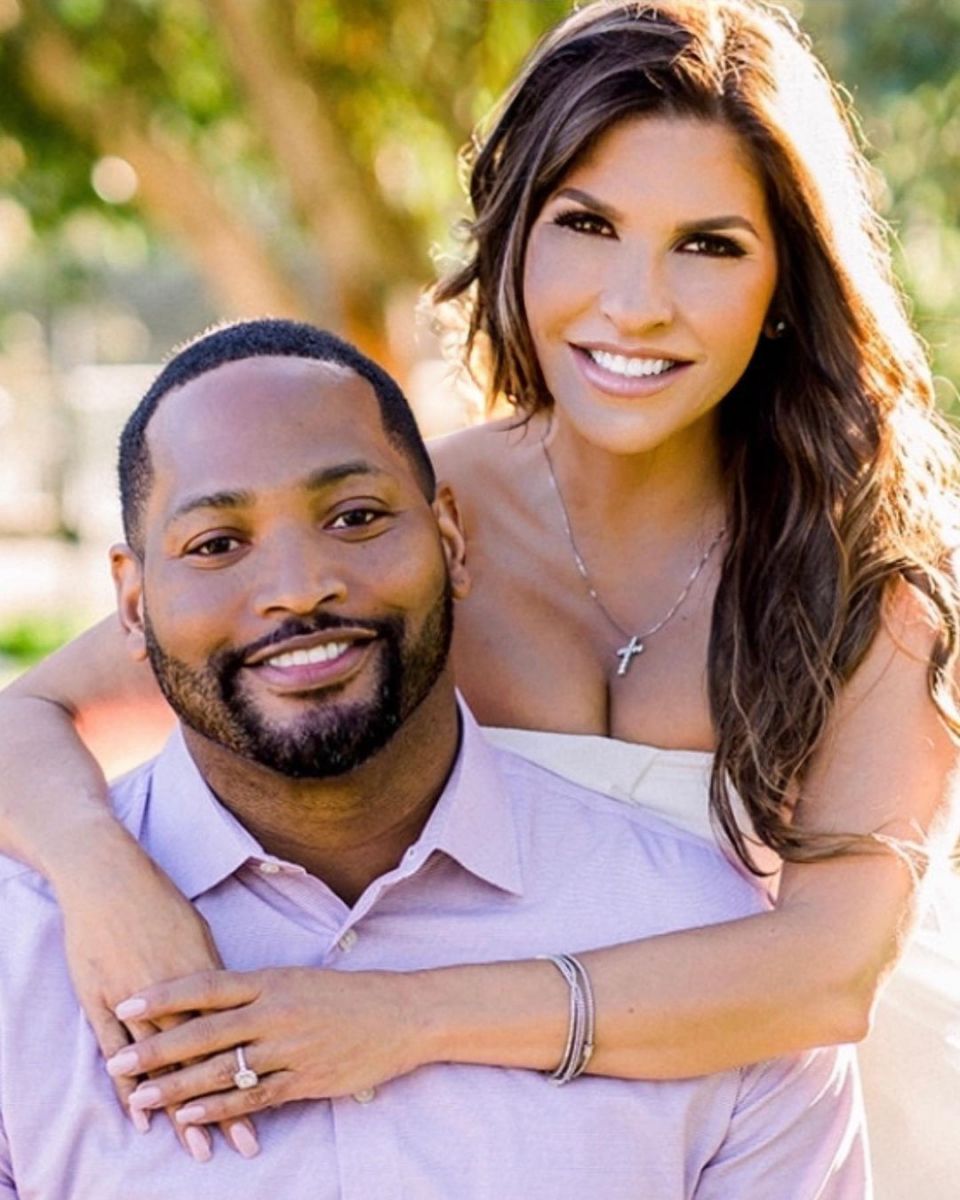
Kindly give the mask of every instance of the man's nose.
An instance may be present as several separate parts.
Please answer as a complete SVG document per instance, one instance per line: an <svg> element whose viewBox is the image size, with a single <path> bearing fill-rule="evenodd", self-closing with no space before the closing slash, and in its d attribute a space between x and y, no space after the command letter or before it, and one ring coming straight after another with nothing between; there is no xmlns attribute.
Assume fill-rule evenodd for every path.
<svg viewBox="0 0 960 1200"><path fill-rule="evenodd" d="M675 313L675 301L666 264L661 258L644 251L630 251L625 248L610 265L604 281L601 302L602 314L620 335L631 336L668 325L673 321Z"/></svg>
<svg viewBox="0 0 960 1200"><path fill-rule="evenodd" d="M276 539L258 564L259 577L255 591L255 608L260 616L275 615L279 612L303 614L311 613L319 607L345 601L348 594L345 573L341 570L338 556L325 546L320 535L310 537L290 536Z"/></svg>

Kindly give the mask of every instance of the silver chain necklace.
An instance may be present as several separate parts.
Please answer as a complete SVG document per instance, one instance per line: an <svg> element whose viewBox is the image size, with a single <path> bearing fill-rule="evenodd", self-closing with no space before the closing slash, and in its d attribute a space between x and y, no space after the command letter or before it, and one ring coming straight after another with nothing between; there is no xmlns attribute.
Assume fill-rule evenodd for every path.
<svg viewBox="0 0 960 1200"><path fill-rule="evenodd" d="M680 609L713 552L725 534L725 526L721 528L709 545L692 571L679 595L664 616L648 629L635 634L620 624L610 612L596 590L574 537L568 511L555 473L545 436L541 443L552 487L557 499L566 535L571 548L576 568L586 587L587 593L609 622L628 642L615 652L620 661L617 671L617 676L626 676L634 658L643 652L646 640L664 628Z"/></svg>

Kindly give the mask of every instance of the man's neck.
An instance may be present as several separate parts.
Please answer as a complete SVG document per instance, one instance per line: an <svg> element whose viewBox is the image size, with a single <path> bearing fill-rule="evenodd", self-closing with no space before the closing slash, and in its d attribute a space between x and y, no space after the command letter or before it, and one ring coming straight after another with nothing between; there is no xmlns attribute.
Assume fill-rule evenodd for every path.
<svg viewBox="0 0 960 1200"><path fill-rule="evenodd" d="M208 786L269 853L299 865L323 881L348 904L352 905L374 879L398 865L405 850L417 839L431 813L453 768L459 742L459 717L451 688L440 682L383 748L358 768L335 778L317 780L291 779L234 754L184 726L183 731L190 752Z"/></svg>

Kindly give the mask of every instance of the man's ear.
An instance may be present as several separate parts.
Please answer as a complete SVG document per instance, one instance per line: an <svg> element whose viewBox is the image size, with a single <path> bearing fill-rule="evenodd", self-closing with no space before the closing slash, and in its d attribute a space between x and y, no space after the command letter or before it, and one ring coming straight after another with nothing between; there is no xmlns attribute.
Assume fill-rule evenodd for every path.
<svg viewBox="0 0 960 1200"><path fill-rule="evenodd" d="M463 599L470 593L470 579L466 564L466 544L459 512L454 493L449 485L441 482L437 485L436 496L432 506L436 517L455 599Z"/></svg>
<svg viewBox="0 0 960 1200"><path fill-rule="evenodd" d="M144 624L143 589L143 566L139 557L128 545L119 543L112 546L110 550L111 571L115 586L119 619L126 635L128 652L134 660L141 661L147 658Z"/></svg>

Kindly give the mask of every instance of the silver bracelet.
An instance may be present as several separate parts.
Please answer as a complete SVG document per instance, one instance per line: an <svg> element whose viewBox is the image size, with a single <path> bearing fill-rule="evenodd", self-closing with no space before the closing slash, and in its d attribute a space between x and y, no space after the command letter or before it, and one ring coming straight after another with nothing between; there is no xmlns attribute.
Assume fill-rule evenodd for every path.
<svg viewBox="0 0 960 1200"><path fill-rule="evenodd" d="M589 976L583 964L573 955L562 954L539 956L545 961L550 961L560 972L569 986L569 1019L566 1043L562 1057L557 1067L549 1076L550 1080L559 1086L571 1081L583 1073L593 1055L595 1038L595 1001Z"/></svg>

